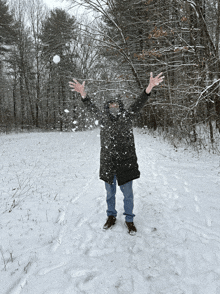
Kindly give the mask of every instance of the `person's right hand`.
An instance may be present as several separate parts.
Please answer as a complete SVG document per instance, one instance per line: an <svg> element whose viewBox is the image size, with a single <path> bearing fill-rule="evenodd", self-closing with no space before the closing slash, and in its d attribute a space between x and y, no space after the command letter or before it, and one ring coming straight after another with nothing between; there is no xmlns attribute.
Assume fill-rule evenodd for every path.
<svg viewBox="0 0 220 294"><path fill-rule="evenodd" d="M86 93L84 88L85 84L85 80L83 83L84 84L80 84L77 80L73 79L74 82L69 82L69 86L74 89L70 90L72 91L75 91L81 94L82 98L85 98L86 97Z"/></svg>

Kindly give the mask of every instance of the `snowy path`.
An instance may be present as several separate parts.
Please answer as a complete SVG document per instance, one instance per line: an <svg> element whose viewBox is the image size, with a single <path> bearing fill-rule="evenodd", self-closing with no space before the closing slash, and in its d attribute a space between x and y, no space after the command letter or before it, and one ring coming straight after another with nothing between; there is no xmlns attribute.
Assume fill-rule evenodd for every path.
<svg viewBox="0 0 220 294"><path fill-rule="evenodd" d="M135 138L141 175L139 180L134 181L135 209L135 223L139 232L135 237L128 235L124 226L123 205L123 198L119 188L117 194L117 204L118 216L116 226L110 231L101 230L106 218L106 209L104 183L98 179L99 159L99 130L78 133L52 133L9 135L0 135L0 144L1 166L0 173L0 216L0 249L1 258L0 293L7 294L70 294L80 293L101 294L105 293L166 294L220 294L220 178L219 157L212 155L199 158L182 150L177 152L165 143L135 131Z"/></svg>

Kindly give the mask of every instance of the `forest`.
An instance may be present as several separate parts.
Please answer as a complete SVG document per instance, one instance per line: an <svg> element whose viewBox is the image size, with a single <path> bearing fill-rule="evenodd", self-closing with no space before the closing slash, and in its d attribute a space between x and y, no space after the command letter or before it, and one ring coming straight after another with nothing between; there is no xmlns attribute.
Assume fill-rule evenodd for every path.
<svg viewBox="0 0 220 294"><path fill-rule="evenodd" d="M175 145L179 142L190 145L204 147L208 144L215 149L219 142L220 126L220 92L219 88L220 78L220 0L96 0L70 0L70 10L58 9L49 10L41 0L0 0L0 132L6 132L28 130L53 131L81 131L96 127L97 123L94 117L85 112L79 95L70 91L68 82L75 78L80 82L86 81L86 89L93 101L101 108L105 101L116 94L120 94L126 106L133 102L148 84L150 72L156 75L163 71L165 77L164 82L153 90L151 97L136 119L133 125L161 134ZM84 16L77 14L77 9L80 5L85 11ZM60 63L54 63L53 59L56 54L60 57Z"/></svg>

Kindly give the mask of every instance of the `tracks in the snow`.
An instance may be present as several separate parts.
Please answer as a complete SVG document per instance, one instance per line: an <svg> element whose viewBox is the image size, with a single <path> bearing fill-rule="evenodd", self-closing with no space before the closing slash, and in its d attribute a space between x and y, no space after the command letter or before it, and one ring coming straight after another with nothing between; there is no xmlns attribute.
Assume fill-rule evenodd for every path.
<svg viewBox="0 0 220 294"><path fill-rule="evenodd" d="M37 258L26 261L26 272L11 289L11 294L41 293L50 294L88 293L95 294L109 293L114 294L128 293L141 294L179 294L208 293L217 294L218 286L220 254L220 235L217 229L218 223L214 216L220 212L218 208L218 198L210 196L207 202L204 196L206 186L210 185L201 171L192 161L189 165L171 151L157 152L161 147L154 143L150 137L137 136L136 143L143 148L137 150L141 174L141 178L134 182L134 190L135 204L134 208L135 218L138 234L134 237L127 234L124 224L123 207L123 197L119 188L117 194L116 201L118 213L117 224L112 230L102 231L106 216L106 208L104 183L98 179L99 152L96 136L98 132L85 133L85 138L81 138L81 142L75 142L76 159L71 158L70 163L63 162L65 174L69 172L68 177L63 185L65 189L61 192L64 197L60 202L60 207L54 220L54 231L52 242L35 251ZM69 163L75 168L74 173L70 173ZM65 199L65 192L70 196Z"/></svg>
<svg viewBox="0 0 220 294"><path fill-rule="evenodd" d="M151 266L151 270L148 270L149 280L151 283L151 289L150 293L212 293L217 294L220 289L220 283L215 281L219 275L218 266L220 262L220 258L219 251L220 247L219 218L217 214L220 210L220 202L216 196L219 194L219 188L215 180L217 171L211 168L210 163L205 164L202 160L187 154L185 161L170 147L169 156L163 156L156 152L156 145L150 140L151 147L146 144L146 149L137 149L141 172L141 177L136 186L136 192L140 191L139 206L144 208L145 216L141 220L151 227L155 226L158 230L153 233L148 235L148 251L152 258L148 262ZM162 277L166 277L165 268L169 274L169 282L163 281ZM153 274L149 274L154 267ZM209 274L209 280L206 279ZM157 277L158 283L155 280Z"/></svg>

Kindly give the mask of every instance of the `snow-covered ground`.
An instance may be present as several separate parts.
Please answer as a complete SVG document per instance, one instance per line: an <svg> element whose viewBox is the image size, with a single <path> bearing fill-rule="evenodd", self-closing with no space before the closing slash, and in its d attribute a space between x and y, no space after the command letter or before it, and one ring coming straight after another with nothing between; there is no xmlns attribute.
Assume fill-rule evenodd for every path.
<svg viewBox="0 0 220 294"><path fill-rule="evenodd" d="M141 294L220 294L220 164L218 155L202 154L199 158L196 153L180 150L176 151L166 143L161 140L135 130L135 140L141 174L141 178L134 181L135 209L135 222L138 232L136 236L129 236L124 225L123 206L123 196L118 188L117 203L118 216L116 226L111 230L103 231L102 227L106 219L106 207L104 183L98 178L99 162L99 130L71 133L34 133L0 135L0 294L73 294L77 293L102 294L130 293Z"/></svg>

